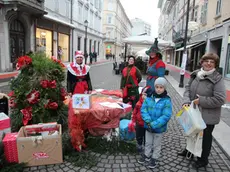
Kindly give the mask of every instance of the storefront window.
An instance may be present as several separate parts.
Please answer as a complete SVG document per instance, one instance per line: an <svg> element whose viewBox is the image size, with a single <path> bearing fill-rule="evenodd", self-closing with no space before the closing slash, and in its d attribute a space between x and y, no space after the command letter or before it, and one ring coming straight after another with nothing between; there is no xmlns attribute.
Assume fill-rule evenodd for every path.
<svg viewBox="0 0 230 172"><path fill-rule="evenodd" d="M63 61L69 61L69 35L59 33L58 36L58 59L62 60Z"/></svg>
<svg viewBox="0 0 230 172"><path fill-rule="evenodd" d="M52 31L42 29L38 28L36 30L36 49L39 53L40 50L40 52L44 52L48 57L51 57L52 55Z"/></svg>

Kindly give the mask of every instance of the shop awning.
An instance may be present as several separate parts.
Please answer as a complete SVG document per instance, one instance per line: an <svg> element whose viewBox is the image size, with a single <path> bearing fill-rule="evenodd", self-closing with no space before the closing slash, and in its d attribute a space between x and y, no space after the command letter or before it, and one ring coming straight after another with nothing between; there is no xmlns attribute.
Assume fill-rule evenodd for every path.
<svg viewBox="0 0 230 172"><path fill-rule="evenodd" d="M76 27L72 24L64 21L56 18L52 16L48 15L44 15L44 18L57 22L68 26L74 28Z"/></svg>
<svg viewBox="0 0 230 172"><path fill-rule="evenodd" d="M187 49L191 48L199 44L201 45L206 42L203 41L201 42L200 42L192 44L186 46L186 50ZM182 47L176 50L174 51L183 51L184 49L184 47Z"/></svg>

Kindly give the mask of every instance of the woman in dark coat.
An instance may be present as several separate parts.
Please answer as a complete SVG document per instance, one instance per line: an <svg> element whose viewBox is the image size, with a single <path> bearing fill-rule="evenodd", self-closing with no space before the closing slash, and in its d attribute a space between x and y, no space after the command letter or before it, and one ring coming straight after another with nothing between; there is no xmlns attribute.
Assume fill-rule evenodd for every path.
<svg viewBox="0 0 230 172"><path fill-rule="evenodd" d="M226 91L223 79L221 75L216 69L219 65L219 58L217 54L211 53L207 53L201 58L201 62L202 68L196 71L191 74L191 78L187 85L186 85L184 94L183 99L183 106L188 106L193 101L197 105L198 105L201 110L202 115L203 119L207 126L207 127L203 132L202 151L201 158L198 157L198 160L195 162L194 167L198 168L202 167L206 167L208 164L208 158L211 150L212 142L212 133L215 125L219 123L220 119L221 111L221 106L225 103L226 97ZM183 150L182 152L177 155L186 156L188 150Z"/></svg>

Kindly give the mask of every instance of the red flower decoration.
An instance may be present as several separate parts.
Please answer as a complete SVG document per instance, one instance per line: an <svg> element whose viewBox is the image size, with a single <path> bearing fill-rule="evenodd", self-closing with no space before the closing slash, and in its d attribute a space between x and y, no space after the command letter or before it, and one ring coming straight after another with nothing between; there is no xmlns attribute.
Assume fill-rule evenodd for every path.
<svg viewBox="0 0 230 172"><path fill-rule="evenodd" d="M38 103L40 95L39 91L34 90L29 94L27 96L27 100L30 104L34 104Z"/></svg>
<svg viewBox="0 0 230 172"><path fill-rule="evenodd" d="M10 98L9 103L9 107L14 108L16 107L15 99L14 98Z"/></svg>
<svg viewBox="0 0 230 172"><path fill-rule="evenodd" d="M21 112L23 115L23 124L25 125L29 124L28 123L32 118L32 107L26 107L26 108L21 110Z"/></svg>
<svg viewBox="0 0 230 172"><path fill-rule="evenodd" d="M40 86L41 84L42 88L47 88L49 84L49 81L47 80L43 80L41 81L40 82Z"/></svg>
<svg viewBox="0 0 230 172"><path fill-rule="evenodd" d="M49 101L45 106L45 108L55 110L58 108L58 104L55 102L50 102L50 99Z"/></svg>
<svg viewBox="0 0 230 172"><path fill-rule="evenodd" d="M59 63L60 66L64 68L66 67L61 61L61 60L56 59L53 55L51 58L55 63Z"/></svg>
<svg viewBox="0 0 230 172"><path fill-rule="evenodd" d="M22 56L18 58L18 61L16 65L16 69L19 70L28 65L32 63L32 59L28 56Z"/></svg>
<svg viewBox="0 0 230 172"><path fill-rule="evenodd" d="M64 98L68 95L65 89L63 88L60 89L61 95L61 97L63 101L67 98Z"/></svg>
<svg viewBox="0 0 230 172"><path fill-rule="evenodd" d="M10 97L14 97L15 95L14 96L14 91L12 91L8 93L9 98Z"/></svg>
<svg viewBox="0 0 230 172"><path fill-rule="evenodd" d="M49 81L48 85L49 85L50 88L56 88L56 81L54 79L53 81Z"/></svg>

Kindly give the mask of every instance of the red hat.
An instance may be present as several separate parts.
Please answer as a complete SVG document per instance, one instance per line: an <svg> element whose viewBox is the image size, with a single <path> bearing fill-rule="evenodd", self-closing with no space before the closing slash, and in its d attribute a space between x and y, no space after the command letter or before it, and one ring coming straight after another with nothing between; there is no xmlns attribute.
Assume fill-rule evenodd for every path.
<svg viewBox="0 0 230 172"><path fill-rule="evenodd" d="M83 52L81 51L76 51L75 54L75 58L79 57L83 57L84 58Z"/></svg>
<svg viewBox="0 0 230 172"><path fill-rule="evenodd" d="M148 98L150 96L152 95L152 90L150 86L145 86L142 90L141 94L146 93Z"/></svg>

